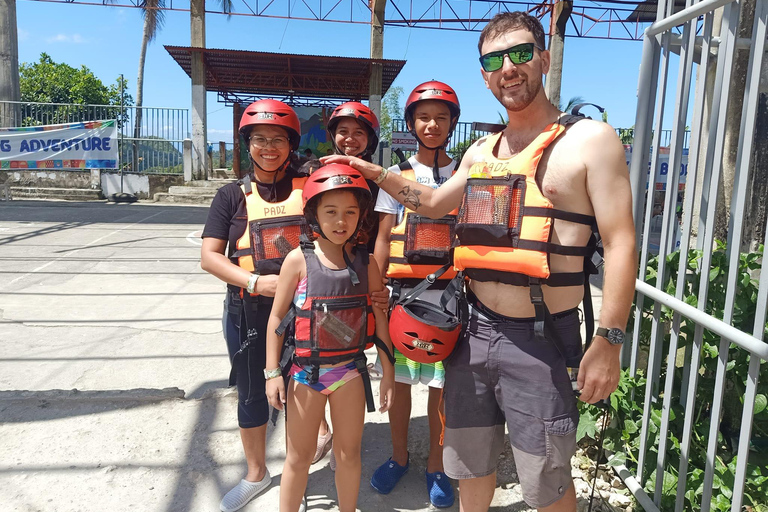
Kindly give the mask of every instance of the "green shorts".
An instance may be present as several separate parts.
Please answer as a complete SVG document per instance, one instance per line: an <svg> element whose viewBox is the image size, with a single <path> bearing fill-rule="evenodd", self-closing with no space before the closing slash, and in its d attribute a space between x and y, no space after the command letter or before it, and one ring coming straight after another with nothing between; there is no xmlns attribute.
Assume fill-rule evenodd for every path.
<svg viewBox="0 0 768 512"><path fill-rule="evenodd" d="M420 363L406 358L403 354L393 347L395 358L395 382L410 385L421 383L434 388L443 389L445 381L445 370L442 362L432 363ZM377 357L376 368L380 373L382 369L380 362Z"/></svg>

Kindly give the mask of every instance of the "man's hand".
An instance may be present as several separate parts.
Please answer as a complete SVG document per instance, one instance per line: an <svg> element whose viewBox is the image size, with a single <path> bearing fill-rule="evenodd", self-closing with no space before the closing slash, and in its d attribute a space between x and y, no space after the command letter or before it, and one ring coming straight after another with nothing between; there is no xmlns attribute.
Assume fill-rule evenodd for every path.
<svg viewBox="0 0 768 512"><path fill-rule="evenodd" d="M389 300L390 294L389 290L386 286L381 290L369 293L370 294L373 307L380 309L384 311L385 315L389 312Z"/></svg>
<svg viewBox="0 0 768 512"><path fill-rule="evenodd" d="M320 159L323 164L330 164L335 163L348 165L357 170L368 180L375 180L383 170L382 167L355 157L343 155L328 155L330 156L325 156Z"/></svg>
<svg viewBox="0 0 768 512"><path fill-rule="evenodd" d="M581 393L579 399L584 402L593 404L606 398L617 388L620 376L620 354L621 346L611 344L601 336L596 336L590 347L584 355L580 365L577 383Z"/></svg>

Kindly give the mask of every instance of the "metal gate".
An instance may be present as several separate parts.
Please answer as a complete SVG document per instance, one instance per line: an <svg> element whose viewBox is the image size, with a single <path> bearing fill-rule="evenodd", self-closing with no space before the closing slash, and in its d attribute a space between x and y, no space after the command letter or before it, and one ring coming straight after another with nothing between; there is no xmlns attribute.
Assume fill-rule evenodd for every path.
<svg viewBox="0 0 768 512"><path fill-rule="evenodd" d="M768 297L768 258L743 252L743 221L749 196L748 180L755 136L759 81L765 52L768 0L717 0L687 1L685 8L674 14L675 0L658 1L657 21L646 30L640 72L634 146L630 169L634 201L634 216L641 252L632 337L624 352L631 376L643 375L646 380L642 408L639 449L617 468L644 510L742 510L742 505L768 510L768 496L745 496L745 484L754 481L755 471L768 477L768 471L750 462L749 457L765 459L767 432L752 430L765 413L768 346L763 340L766 329L766 304ZM651 190L647 191L648 169L657 169L662 129L670 115L672 131L669 147L670 169L679 169L686 121L690 119L691 131L687 181L682 191L678 186L679 172L669 172L662 204L660 241L657 261L648 253L649 232L656 205ZM733 180L727 238L719 241L714 238L718 216L718 185L732 172ZM742 100L729 104L736 51L749 52L745 91ZM724 164L728 116L738 115L740 109L741 119L735 165ZM739 16L749 17L755 5L750 37L738 37ZM671 250L676 228L681 230L681 251L676 257ZM727 427L723 424L724 408L737 411ZM665 102L668 85L676 88L674 105ZM722 306L712 306L715 287L723 297ZM650 323L650 336L643 340L641 323ZM706 70L714 68L714 82L710 76L708 93ZM720 36L712 35L716 22L721 25ZM702 364L705 356L713 363L707 370ZM701 384L706 377L714 383L710 388ZM671 67L679 59L676 76Z"/></svg>

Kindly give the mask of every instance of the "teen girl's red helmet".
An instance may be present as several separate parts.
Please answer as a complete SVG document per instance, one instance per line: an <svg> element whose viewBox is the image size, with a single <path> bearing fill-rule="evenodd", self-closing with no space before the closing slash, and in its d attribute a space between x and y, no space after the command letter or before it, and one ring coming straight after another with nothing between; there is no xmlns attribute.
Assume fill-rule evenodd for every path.
<svg viewBox="0 0 768 512"><path fill-rule="evenodd" d="M407 123L413 128L413 112L417 103L421 101L430 100L442 101L447 104L450 111L452 120L450 131L454 129L460 115L460 106L456 92L451 87L444 83L439 81L429 81L416 86L407 98L405 108L405 118Z"/></svg>
<svg viewBox="0 0 768 512"><path fill-rule="evenodd" d="M461 333L461 323L459 318L450 314L437 305L419 299L415 299L409 302L397 303L392 310L389 322L391 339L394 346L409 359L422 363L434 363L446 359L454 349Z"/></svg>
<svg viewBox="0 0 768 512"><path fill-rule="evenodd" d="M260 125L264 125L281 127L287 131L292 151L298 148L300 140L300 132L301 130L299 118L291 107L281 101L268 99L255 101L247 106L241 118L239 130L244 139L248 140L252 127Z"/></svg>
<svg viewBox="0 0 768 512"><path fill-rule="evenodd" d="M342 164L329 164L321 167L310 175L305 184L302 193L302 197L305 215L311 228L325 238L327 238L322 231L316 218L314 208L306 206L312 201L316 200L325 192L333 190L347 190L359 192L370 202L372 197L369 187L361 173L349 166ZM349 241L355 238L362 224L366 212L366 208L361 208L357 226Z"/></svg>
<svg viewBox="0 0 768 512"><path fill-rule="evenodd" d="M336 128L342 117L350 117L356 119L367 129L368 135L368 144L364 151L358 156L363 157L369 156L374 153L379 142L380 125L376 116L370 108L358 102L346 102L335 108L327 124L327 130L330 136L334 148L337 153L342 153L336 145L334 140Z"/></svg>

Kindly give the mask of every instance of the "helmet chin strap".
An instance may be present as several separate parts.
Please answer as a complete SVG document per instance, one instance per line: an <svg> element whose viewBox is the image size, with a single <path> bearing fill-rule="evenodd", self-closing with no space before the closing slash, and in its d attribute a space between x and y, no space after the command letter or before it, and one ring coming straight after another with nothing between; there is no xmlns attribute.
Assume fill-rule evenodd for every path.
<svg viewBox="0 0 768 512"><path fill-rule="evenodd" d="M290 154L280 166L276 169L271 171L264 168L257 163L253 157L249 154L249 158L253 165L263 172L268 174L272 174L273 180L271 184L270 199L271 200L275 199L277 194L276 190L276 186L277 176L280 172L286 169L289 163L290 159Z"/></svg>
<svg viewBox="0 0 768 512"><path fill-rule="evenodd" d="M440 179L439 172L439 166L438 162L439 158L439 150L447 147L448 143L458 121L456 117L452 122L448 135L442 144L434 147L427 146L417 135L415 129L409 127L409 131L417 141L420 146L435 152L434 157L434 161L432 170L434 182L438 184Z"/></svg>

